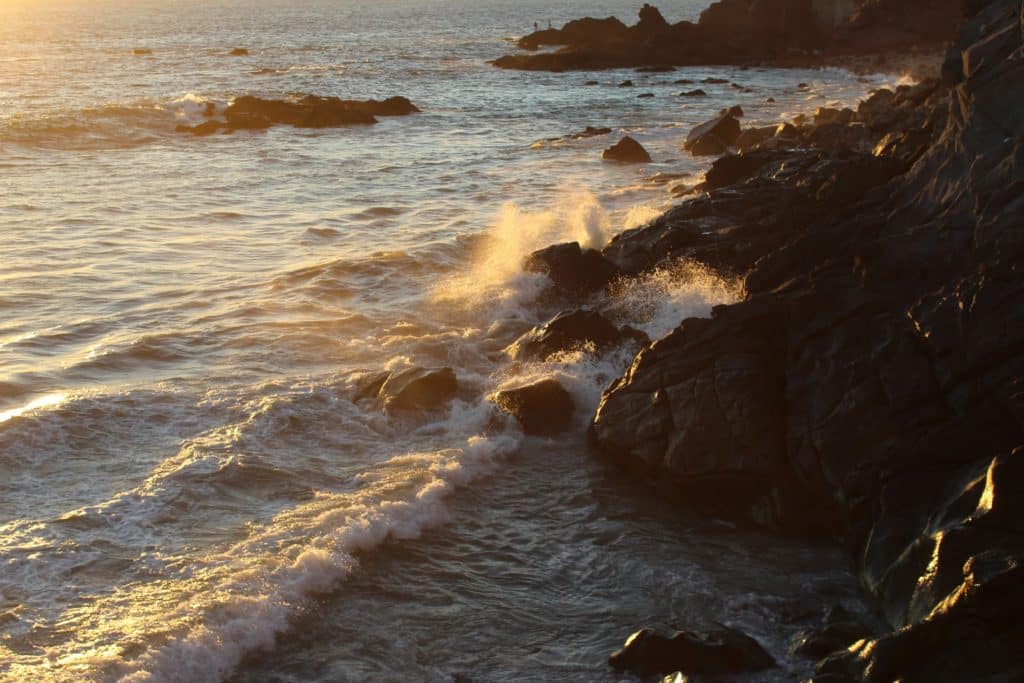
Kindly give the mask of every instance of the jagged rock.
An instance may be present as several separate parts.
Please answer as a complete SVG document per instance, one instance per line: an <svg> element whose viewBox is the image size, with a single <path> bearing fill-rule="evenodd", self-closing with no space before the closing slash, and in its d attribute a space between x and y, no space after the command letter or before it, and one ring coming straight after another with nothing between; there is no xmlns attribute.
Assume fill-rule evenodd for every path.
<svg viewBox="0 0 1024 683"><path fill-rule="evenodd" d="M734 116L728 112L693 128L689 133L684 144L684 149L691 151L699 139L708 135L713 135L726 145L732 145L740 135L740 124Z"/></svg>
<svg viewBox="0 0 1024 683"><path fill-rule="evenodd" d="M554 245L537 251L528 256L524 264L524 271L545 274L550 278L557 293L573 297L582 297L603 289L618 275L618 269L594 249L581 249L577 242Z"/></svg>
<svg viewBox="0 0 1024 683"><path fill-rule="evenodd" d="M589 344L598 352L629 342L641 344L649 342L643 333L629 327L619 328L598 312L587 310L564 311L543 325L534 328L517 339L507 350L514 360L536 359L543 360L561 352L577 349Z"/></svg>
<svg viewBox="0 0 1024 683"><path fill-rule="evenodd" d="M630 636L622 648L609 656L609 664L618 671L629 671L641 676L662 675L678 671L690 673L727 674L763 670L775 666L774 660L754 639L739 631L725 627L704 635L681 631L669 636L661 635L649 629L641 629Z"/></svg>
<svg viewBox="0 0 1024 683"><path fill-rule="evenodd" d="M617 143L603 152L602 159L608 161L615 161L627 163L647 163L651 161L651 157L641 144L629 136L625 136Z"/></svg>
<svg viewBox="0 0 1024 683"><path fill-rule="evenodd" d="M526 435L549 435L563 431L570 426L575 407L572 397L558 381L547 379L531 385L499 391L495 396L494 401L497 406L517 419Z"/></svg>

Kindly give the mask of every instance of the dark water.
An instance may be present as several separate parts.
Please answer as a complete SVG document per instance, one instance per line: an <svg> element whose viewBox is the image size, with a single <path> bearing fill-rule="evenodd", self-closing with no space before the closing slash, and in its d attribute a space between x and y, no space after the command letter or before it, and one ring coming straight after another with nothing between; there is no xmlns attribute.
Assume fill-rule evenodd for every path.
<svg viewBox="0 0 1024 683"><path fill-rule="evenodd" d="M656 173L701 173L702 163L679 152L680 137L722 106L741 103L752 122L769 122L831 102L853 101L870 86L845 73L691 68L671 74L545 74L500 72L484 62L512 48L503 38L586 14L634 17L639 6L612 2L518 3L422 2L15 2L0 5L0 588L0 678L7 680L450 680L615 680L603 660L634 626L648 621L698 629L718 621L745 627L781 657L815 590L849 601L856 591L836 552L760 538L682 513L620 483L574 439L527 439L511 424L494 425L488 394L539 377L558 377L577 399L580 434L602 390L631 360L576 352L543 364L512 364L503 348L546 314L530 302L544 282L519 270L522 256L551 242L574 239L593 246L656 215L670 200ZM424 113L367 127L319 131L289 129L197 139L173 131L243 92L275 97L306 92L360 98L406 94ZM627 321L655 336L738 295L737 284L682 264L620 287L613 303ZM462 388L447 412L419 421L394 420L348 400L361 373L412 366L452 366ZM606 125L639 138L656 160L643 168L601 164L606 139L551 141L588 125ZM710 85L706 101L679 100L673 80L713 75L741 82L752 94ZM660 6L670 21L696 17L699 4L667 1ZM788 660L765 680L792 678ZM234 46L249 48L249 57L226 56ZM614 87L628 76L638 88Z"/></svg>

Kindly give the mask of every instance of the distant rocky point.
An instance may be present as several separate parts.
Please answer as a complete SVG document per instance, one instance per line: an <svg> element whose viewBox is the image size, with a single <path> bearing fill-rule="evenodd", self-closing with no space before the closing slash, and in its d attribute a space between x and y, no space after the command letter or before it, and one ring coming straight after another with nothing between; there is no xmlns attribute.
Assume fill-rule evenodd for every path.
<svg viewBox="0 0 1024 683"><path fill-rule="evenodd" d="M854 0L718 0L702 12L698 22L668 23L658 9L646 3L640 11L638 24L627 26L614 16L603 19L585 18L568 22L561 28L536 31L520 39L516 45L527 52L503 56L491 62L500 68L553 71L634 68L641 72L668 71L677 66L724 64L776 63L783 65L819 66L835 55L880 54L917 47L934 48L952 40L960 20L958 0L911 1L873 0L858 5ZM544 47L558 48L550 52L537 52Z"/></svg>

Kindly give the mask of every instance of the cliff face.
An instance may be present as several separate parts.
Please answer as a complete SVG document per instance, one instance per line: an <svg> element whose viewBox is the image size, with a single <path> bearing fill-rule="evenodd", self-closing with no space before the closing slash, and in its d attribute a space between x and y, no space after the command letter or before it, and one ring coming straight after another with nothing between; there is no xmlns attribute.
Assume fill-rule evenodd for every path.
<svg viewBox="0 0 1024 683"><path fill-rule="evenodd" d="M873 153L773 152L743 164L728 158L716 164L717 174L738 181L682 206L652 226L623 235L605 249L605 256L626 271L644 268L665 257L694 258L745 276L746 300L717 310L711 319L690 320L640 353L625 376L606 392L591 427L597 448L627 468L670 487L690 502L780 529L841 535L858 548L861 575L896 632L841 651L819 662L822 681L1014 680L1024 676L1024 624L1016 617L1024 606L1024 277L1024 15L1019 0L965 3L966 21L943 69L945 84L934 90L906 91L865 126L885 136Z"/></svg>

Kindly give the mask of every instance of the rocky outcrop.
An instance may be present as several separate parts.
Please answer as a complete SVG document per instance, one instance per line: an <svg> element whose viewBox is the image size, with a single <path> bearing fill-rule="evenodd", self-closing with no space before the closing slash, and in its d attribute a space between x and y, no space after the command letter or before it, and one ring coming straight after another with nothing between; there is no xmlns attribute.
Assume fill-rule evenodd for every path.
<svg viewBox="0 0 1024 683"><path fill-rule="evenodd" d="M622 648L609 656L609 663L615 670L626 671L642 676L674 673L722 675L764 670L775 666L775 662L756 640L737 630L724 627L706 634L696 634L681 630L668 637L650 629L642 629L629 636Z"/></svg>
<svg viewBox="0 0 1024 683"><path fill-rule="evenodd" d="M559 382L550 378L530 385L498 391L494 398L494 402L500 409L516 418L525 433L531 435L551 435L565 430L570 426L576 406L571 396Z"/></svg>
<svg viewBox="0 0 1024 683"><path fill-rule="evenodd" d="M602 159L608 161L614 161L626 163L647 163L651 161L651 157L643 146L631 137L626 136L614 145L604 150L602 155Z"/></svg>
<svg viewBox="0 0 1024 683"><path fill-rule="evenodd" d="M722 158L708 173L703 194L641 228L620 235L603 252L624 273L639 273L672 258L698 260L743 278L746 297L738 304L716 308L711 318L688 320L641 352L625 375L606 391L592 423L593 443L604 455L693 504L779 530L835 536L857 549L859 574L893 631L879 636L839 624L797 646L813 657L838 647L818 663L816 681L936 681L1016 680L1024 675L1020 613L1024 606L1024 516L1019 508L1024 480L1024 309L1013 304L1024 296L1024 60L1019 2L967 3L973 14L945 65L944 82L875 93L854 112L820 111L818 124L796 126L754 145L752 152Z"/></svg>
<svg viewBox="0 0 1024 683"><path fill-rule="evenodd" d="M320 128L372 124L377 122L377 116L402 116L421 111L405 97L394 97L381 101L373 100L359 101L309 95L292 100L265 99L253 96L236 97L224 111L223 120L212 119L196 126L179 126L178 131L201 136L220 132L229 133L239 130L262 130L277 125L288 125L301 128Z"/></svg>
<svg viewBox="0 0 1024 683"><path fill-rule="evenodd" d="M568 22L563 28L538 31L519 40L517 45L527 52L503 56L492 63L503 68L558 71L627 68L667 70L675 66L718 64L749 64L771 62L787 65L819 66L831 57L862 53L881 54L914 46L940 46L954 37L957 20L955 0L911 0L864 0L850 18L844 8L857 6L851 1L836 15L838 2L815 0L718 0L702 12L697 23L685 21L670 25L655 7L643 5L636 25L628 27L616 18L598 19L587 18ZM537 53L538 47L557 46L555 51Z"/></svg>

